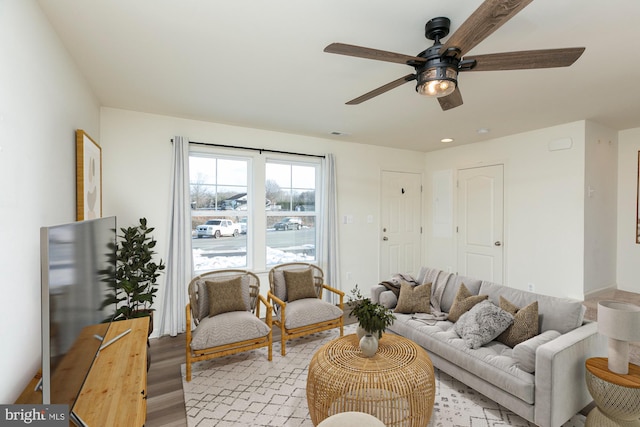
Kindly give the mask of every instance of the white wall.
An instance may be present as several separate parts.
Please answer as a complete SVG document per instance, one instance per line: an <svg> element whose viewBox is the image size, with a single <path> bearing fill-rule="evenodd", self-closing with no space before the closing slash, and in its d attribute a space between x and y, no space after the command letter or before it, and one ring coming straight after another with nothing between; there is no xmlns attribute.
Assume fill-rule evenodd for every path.
<svg viewBox="0 0 640 427"><path fill-rule="evenodd" d="M28 0L3 0L0 4L0 121L0 285L2 296L0 303L0 403L12 403L40 367L40 260L39 227L75 221L75 129L82 128L97 139L99 135L99 107L87 85L35 2Z"/></svg>
<svg viewBox="0 0 640 427"><path fill-rule="evenodd" d="M640 293L640 244L635 243L638 166L638 153L640 149L640 128L619 132L618 161L618 187L617 210L617 284L619 289L627 291Z"/></svg>
<svg viewBox="0 0 640 427"><path fill-rule="evenodd" d="M366 293L372 284L378 283L380 230L380 184L381 170L401 170L422 173L424 166L424 153L350 143L343 141L308 137L156 115L109 108L103 108L101 114L101 139L103 150L103 191L104 215L116 215L120 226L132 225L141 217L145 216L156 229L154 236L158 241L158 254L166 260L171 148L170 139L177 135L187 137L192 141L215 143L314 154L334 153L336 160L339 216L353 215L353 223L339 225L341 283L331 284L348 292L357 283ZM263 272L258 271L265 291L269 285ZM160 297L155 306L160 310L162 302ZM367 215L373 215L373 223L367 222ZM350 273L351 280L346 280L346 272ZM159 286L165 284L163 275Z"/></svg>
<svg viewBox="0 0 640 427"><path fill-rule="evenodd" d="M618 137L617 132L596 123L587 121L586 126L585 167L584 241L584 291L585 295L616 287L616 259L617 187Z"/></svg>
<svg viewBox="0 0 640 427"><path fill-rule="evenodd" d="M500 163L504 164L504 197L505 223L504 250L505 263L504 284L525 290L528 283L533 283L538 293L583 299L584 193L585 121L572 123L478 143L427 153L425 164L425 200L430 204L432 199L432 172L451 170L455 171L461 168ZM453 266L455 272L457 263L455 233L451 232L452 238L435 237L433 233L431 209L426 209L427 250L426 261L428 265L444 269L448 266ZM571 138L573 144L569 150L549 151L549 143L564 138ZM451 225L455 228L455 196Z"/></svg>

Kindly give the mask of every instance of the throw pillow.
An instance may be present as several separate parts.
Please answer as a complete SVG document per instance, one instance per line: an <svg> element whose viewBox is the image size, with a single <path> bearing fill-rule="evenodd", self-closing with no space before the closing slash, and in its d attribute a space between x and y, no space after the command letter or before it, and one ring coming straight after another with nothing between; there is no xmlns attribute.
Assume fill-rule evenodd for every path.
<svg viewBox="0 0 640 427"><path fill-rule="evenodd" d="M488 295L472 295L463 282L459 288L448 315L448 321L457 322L461 315L468 311L477 304L487 299Z"/></svg>
<svg viewBox="0 0 640 427"><path fill-rule="evenodd" d="M242 280L240 276L236 278L224 281L206 281L209 298L209 316L212 317L224 313L234 311L245 311L246 307L242 292Z"/></svg>
<svg viewBox="0 0 640 427"><path fill-rule="evenodd" d="M560 332L553 330L548 330L530 339L516 345L513 349L513 357L516 359L518 367L528 373L533 373L535 370L536 352L538 347L561 336Z"/></svg>
<svg viewBox="0 0 640 427"><path fill-rule="evenodd" d="M199 321L209 316L209 301L207 285L205 280L201 279L196 282L198 299L197 300L197 312L196 316Z"/></svg>
<svg viewBox="0 0 640 427"><path fill-rule="evenodd" d="M538 303L536 300L523 308L519 308L504 297L500 296L500 307L514 316L514 323L495 339L503 343L508 346L513 348L518 344L535 336L539 333L538 316Z"/></svg>
<svg viewBox="0 0 640 427"><path fill-rule="evenodd" d="M397 313L413 314L411 313L430 313L430 300L432 283L430 283L414 286L407 283L402 283L401 286L398 302L394 311Z"/></svg>
<svg viewBox="0 0 640 427"><path fill-rule="evenodd" d="M273 282L272 291L276 297L283 301L287 301L286 286L284 276L284 271L280 270L273 270Z"/></svg>
<svg viewBox="0 0 640 427"><path fill-rule="evenodd" d="M313 271L309 268L301 271L284 271L284 275L287 295L287 301L290 302L300 299L307 298L317 298L318 296L316 292Z"/></svg>
<svg viewBox="0 0 640 427"><path fill-rule="evenodd" d="M487 300L479 303L461 316L454 326L455 331L464 341L467 346L472 349L476 349L492 341L510 325L513 323L513 315L504 310Z"/></svg>

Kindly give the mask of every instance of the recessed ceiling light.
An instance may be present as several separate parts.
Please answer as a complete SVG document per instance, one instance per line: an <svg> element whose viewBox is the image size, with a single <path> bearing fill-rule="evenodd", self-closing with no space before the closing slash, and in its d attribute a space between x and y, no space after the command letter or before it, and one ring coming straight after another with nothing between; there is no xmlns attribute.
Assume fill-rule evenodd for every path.
<svg viewBox="0 0 640 427"><path fill-rule="evenodd" d="M488 134L490 131L490 129L486 128L479 128L478 130L477 128L477 133L480 134Z"/></svg>
<svg viewBox="0 0 640 427"><path fill-rule="evenodd" d="M454 141L454 139L452 138L445 138L441 139L441 142L444 143L450 143Z"/></svg>

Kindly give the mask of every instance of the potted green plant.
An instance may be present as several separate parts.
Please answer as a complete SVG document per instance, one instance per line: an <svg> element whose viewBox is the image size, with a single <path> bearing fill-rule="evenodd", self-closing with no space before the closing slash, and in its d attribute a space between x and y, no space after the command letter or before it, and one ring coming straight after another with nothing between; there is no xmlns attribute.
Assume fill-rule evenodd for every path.
<svg viewBox="0 0 640 427"><path fill-rule="evenodd" d="M350 295L347 303L351 310L349 316L353 316L357 318L359 326L363 332L357 335L366 334L371 334L379 339L388 326L390 326L396 318L395 317L392 310L385 307L380 304L371 302L371 299L363 297L357 284L356 284Z"/></svg>
<svg viewBox="0 0 640 427"><path fill-rule="evenodd" d="M148 227L146 218L140 218L139 225L120 229L121 233L116 244L115 282L112 286L112 291L105 299L102 304L103 308L114 305L114 312L110 319L115 320L121 320L148 316L152 316L154 299L158 290L157 285L157 280L165 266L161 258L157 264L154 260L156 241L150 234L154 231L154 227ZM150 333L154 323L150 318Z"/></svg>

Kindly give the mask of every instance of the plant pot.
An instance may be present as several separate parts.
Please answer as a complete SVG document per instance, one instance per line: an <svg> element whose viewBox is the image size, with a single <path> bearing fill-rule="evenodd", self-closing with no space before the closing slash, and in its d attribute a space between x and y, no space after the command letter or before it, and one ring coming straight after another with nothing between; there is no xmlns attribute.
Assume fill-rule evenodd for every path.
<svg viewBox="0 0 640 427"><path fill-rule="evenodd" d="M376 354L378 347L378 341L376 337L370 334L366 334L366 335L362 337L359 343L360 348L362 352L365 357L372 357Z"/></svg>

